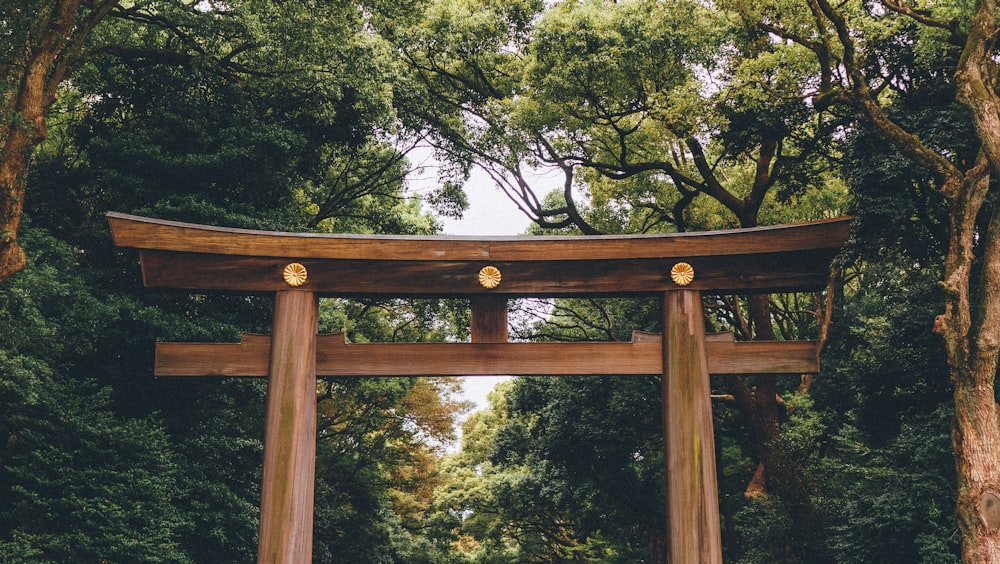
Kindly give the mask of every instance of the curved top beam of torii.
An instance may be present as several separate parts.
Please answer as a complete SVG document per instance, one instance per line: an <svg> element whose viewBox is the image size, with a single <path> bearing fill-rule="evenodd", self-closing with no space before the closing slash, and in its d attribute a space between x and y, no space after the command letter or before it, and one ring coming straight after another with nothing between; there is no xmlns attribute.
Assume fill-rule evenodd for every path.
<svg viewBox="0 0 1000 564"><path fill-rule="evenodd" d="M146 286L229 292L270 292L290 289L281 273L293 261L304 266L309 276L300 288L320 295L461 296L496 294L511 296L617 295L655 293L678 288L669 273L679 261L693 266L695 277L686 289L715 292L772 292L817 290L826 285L830 263L844 244L850 230L850 217L758 228L660 235L592 236L534 236L493 238L438 236L385 236L306 234L245 230L160 220L112 212L107 214L116 246L139 249ZM500 270L500 285L487 289L479 283L479 272L488 265Z"/></svg>

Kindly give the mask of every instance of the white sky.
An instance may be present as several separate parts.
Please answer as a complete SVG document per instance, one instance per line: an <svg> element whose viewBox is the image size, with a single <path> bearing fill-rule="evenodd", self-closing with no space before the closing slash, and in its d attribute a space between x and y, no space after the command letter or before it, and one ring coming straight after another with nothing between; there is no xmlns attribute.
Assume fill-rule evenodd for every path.
<svg viewBox="0 0 1000 564"><path fill-rule="evenodd" d="M517 209L513 202L483 173L477 170L473 173L465 187L471 205L460 220L445 218L442 221L444 234L478 236L503 236L523 234L531 223L527 216Z"/></svg>

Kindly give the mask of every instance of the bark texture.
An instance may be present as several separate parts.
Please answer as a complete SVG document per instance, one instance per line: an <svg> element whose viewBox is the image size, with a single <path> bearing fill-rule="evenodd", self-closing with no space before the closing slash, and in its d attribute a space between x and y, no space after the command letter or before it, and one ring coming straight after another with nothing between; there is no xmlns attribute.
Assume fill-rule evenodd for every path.
<svg viewBox="0 0 1000 564"><path fill-rule="evenodd" d="M3 121L0 127L0 283L25 267L25 255L16 240L24 205L28 164L33 148L46 138L46 115L56 99L59 86L84 58L84 45L94 28L119 4L119 0L107 0L84 3L80 0L50 0L29 3L23 13L12 14L11 19L19 18L19 31L11 34L14 47L12 60L0 62L0 81L11 86L2 95L0 111Z"/></svg>
<svg viewBox="0 0 1000 564"><path fill-rule="evenodd" d="M962 543L962 556L965 563L1000 563L1000 528L990 527L979 505L985 494L1000 494L1000 424L996 399L995 380L1000 350L1000 207L996 205L984 231L976 226L976 219L987 196L990 177L1000 174L1000 97L997 92L997 66L993 58L997 33L997 3L993 0L977 0L975 13L956 74L959 100L970 108L981 145L980 159L959 185L959 193L948 199L951 206L951 236L945 277L946 308L936 325L946 344L954 387L955 412L952 433L958 484L956 512ZM972 276L973 248L977 237L982 241L982 268L976 281Z"/></svg>

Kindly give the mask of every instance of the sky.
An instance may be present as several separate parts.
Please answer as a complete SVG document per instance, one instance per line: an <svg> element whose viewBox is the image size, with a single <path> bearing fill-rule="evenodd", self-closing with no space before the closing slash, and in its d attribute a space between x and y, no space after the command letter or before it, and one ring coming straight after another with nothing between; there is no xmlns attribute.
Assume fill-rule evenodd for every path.
<svg viewBox="0 0 1000 564"><path fill-rule="evenodd" d="M444 233L452 235L487 236L506 236L523 234L531 223L528 217L515 207L513 202L482 173L477 171L466 185L466 189L471 206L460 220L445 218L442 221Z"/></svg>

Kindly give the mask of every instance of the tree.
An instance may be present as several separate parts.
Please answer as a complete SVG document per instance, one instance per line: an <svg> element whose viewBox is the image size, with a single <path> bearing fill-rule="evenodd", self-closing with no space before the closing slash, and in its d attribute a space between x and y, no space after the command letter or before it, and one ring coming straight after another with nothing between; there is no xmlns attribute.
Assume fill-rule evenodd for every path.
<svg viewBox="0 0 1000 564"><path fill-rule="evenodd" d="M316 199L315 224L338 213L338 206L369 195L385 196L402 181L405 151L387 150L392 132L385 127L371 128L373 115L392 116L391 89L384 88L389 60L377 35L358 33L366 16L360 7L334 3L292 2L278 4L239 1L223 3L177 0L155 0L126 3L116 0L33 0L26 5L18 0L3 0L0 23L4 31L0 44L0 85L2 89L0 144L0 282L24 267L24 256L16 240L24 205L31 152L48 134L48 115L70 79L89 81L76 73L95 60L107 73L100 79L127 87L130 76L121 69L144 70L143 74L197 72L214 76L217 88L232 90L225 83L269 88L272 106L280 109L282 119L300 119L299 138L284 138L269 147L275 155L300 150L303 166L317 164L308 158L330 148L326 143L331 136L345 143L327 157L328 174L322 183L318 178L309 194ZM115 92L103 92L88 101L110 109L120 100ZM306 131L305 120L317 118L311 131ZM337 130L328 129L336 114ZM351 59L350 68L338 64Z"/></svg>
<svg viewBox="0 0 1000 564"><path fill-rule="evenodd" d="M4 31L0 46L0 83L3 93L0 114L3 124L0 130L0 282L25 266L24 254L17 242L17 234L24 205L26 178L31 150L47 136L46 116L57 97L59 87L86 59L85 45L96 27L120 4L120 0L85 2L81 0L40 0L26 4L12 0L4 0L0 17Z"/></svg>
<svg viewBox="0 0 1000 564"><path fill-rule="evenodd" d="M835 5L820 0L799 5L784 6L776 13L774 5L738 3L726 6L743 16L754 29L781 39L813 62L815 79L800 91L820 113L840 105L856 112L906 159L928 172L938 195L947 207L948 237L942 277L945 310L933 322L945 345L955 406L952 436L958 480L957 515L965 562L996 562L1000 557L1000 530L982 518L983 503L997 491L1000 480L1000 432L995 384L1000 344L1000 231L1000 216L992 203L993 179L1000 170L1000 110L993 39L997 29L997 5L989 0L977 1L974 6L951 4L907 4L887 1L870 4ZM970 153L922 136L889 113L897 97L917 89L927 79L945 81L952 85L955 98L964 106L978 145ZM926 70L916 75L900 74L894 62L897 53L913 50Z"/></svg>

